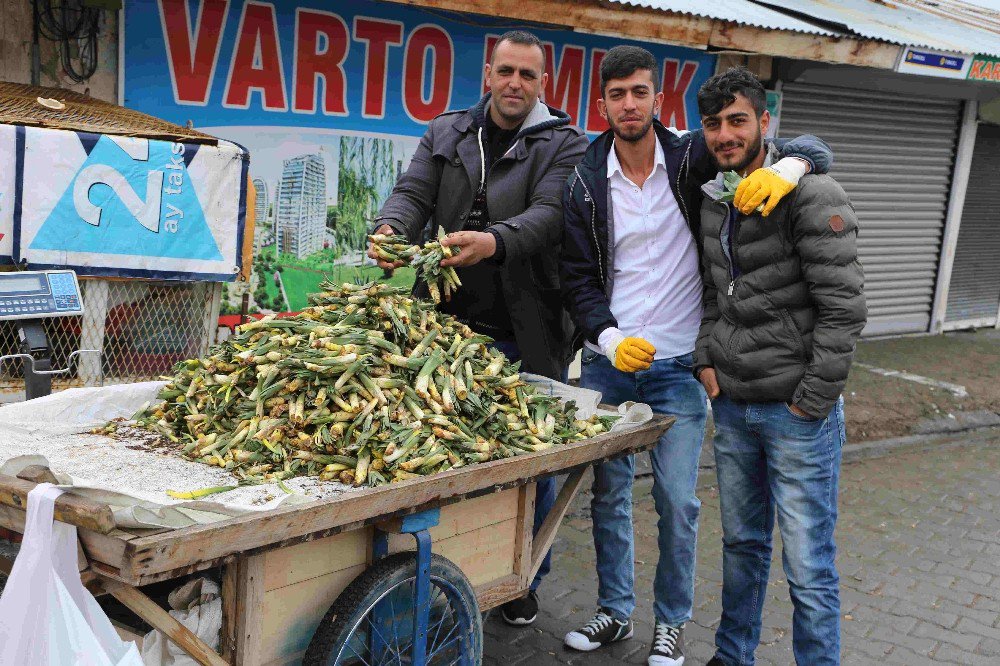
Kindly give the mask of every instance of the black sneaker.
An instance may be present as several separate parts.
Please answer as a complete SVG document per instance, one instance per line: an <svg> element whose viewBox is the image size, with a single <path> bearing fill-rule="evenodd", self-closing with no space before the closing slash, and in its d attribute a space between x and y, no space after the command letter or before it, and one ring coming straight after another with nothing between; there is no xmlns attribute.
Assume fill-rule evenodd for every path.
<svg viewBox="0 0 1000 666"><path fill-rule="evenodd" d="M502 605L500 609L502 618L507 624L515 626L522 626L529 625L534 622L537 616L539 606L538 597L535 591L529 591L528 596L513 600Z"/></svg>
<svg viewBox="0 0 1000 666"><path fill-rule="evenodd" d="M676 628L656 620L655 623L654 634L650 652L647 662L648 666L682 666L685 659L683 653L683 634L684 624Z"/></svg>
<svg viewBox="0 0 1000 666"><path fill-rule="evenodd" d="M633 634L633 625L631 620L623 622L616 619L603 608L599 608L594 617L578 630L570 632L564 637L564 644L571 648L582 651L591 651L608 644L631 638Z"/></svg>
<svg viewBox="0 0 1000 666"><path fill-rule="evenodd" d="M727 666L722 660L717 657L713 657L709 662L707 662L706 666Z"/></svg>

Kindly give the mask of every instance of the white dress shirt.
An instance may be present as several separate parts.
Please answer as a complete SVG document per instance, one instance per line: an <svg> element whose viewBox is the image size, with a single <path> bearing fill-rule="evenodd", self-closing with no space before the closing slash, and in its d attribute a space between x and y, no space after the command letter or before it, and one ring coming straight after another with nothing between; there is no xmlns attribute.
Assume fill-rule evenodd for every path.
<svg viewBox="0 0 1000 666"><path fill-rule="evenodd" d="M619 327L605 330L599 337L600 349L587 342L590 349L606 354L608 343L623 336L644 338L656 348L655 359L668 359L694 351L702 314L702 288L696 243L670 186L662 146L656 140L654 169L641 188L624 175L613 144L608 157L607 171L612 202L614 249L613 281L610 307Z"/></svg>

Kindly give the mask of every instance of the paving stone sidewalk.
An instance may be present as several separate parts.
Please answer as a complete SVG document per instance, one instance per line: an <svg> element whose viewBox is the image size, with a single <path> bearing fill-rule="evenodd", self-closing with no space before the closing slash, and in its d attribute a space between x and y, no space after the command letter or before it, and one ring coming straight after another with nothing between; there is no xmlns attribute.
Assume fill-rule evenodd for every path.
<svg viewBox="0 0 1000 666"><path fill-rule="evenodd" d="M838 541L842 594L842 661L845 665L942 663L969 666L1000 665L1000 429L965 434L931 451L904 453L845 465L842 472ZM555 543L553 571L542 587L542 611L533 627L518 629L505 626L495 612L485 623L485 665L608 664L645 664L652 632L652 580L656 556L655 512L650 494L651 479L642 478L635 485L636 568L638 607L635 615L636 637L607 650L584 654L564 649L561 636L589 619L596 604L596 580L589 514L590 493L578 495ZM694 617L687 629L687 666L701 666L712 656L714 633L720 613L721 571L721 532L717 488L700 490L702 505ZM791 607L780 559L780 539L776 539L757 664L791 665Z"/></svg>

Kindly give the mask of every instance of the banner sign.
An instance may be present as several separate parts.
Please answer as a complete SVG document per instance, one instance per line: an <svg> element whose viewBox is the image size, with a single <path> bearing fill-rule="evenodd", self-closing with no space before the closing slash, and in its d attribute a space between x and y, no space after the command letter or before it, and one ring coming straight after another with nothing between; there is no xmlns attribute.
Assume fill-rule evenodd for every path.
<svg viewBox="0 0 1000 666"><path fill-rule="evenodd" d="M968 80L977 81L981 81L1000 82L1000 58L977 55L973 61L968 74Z"/></svg>
<svg viewBox="0 0 1000 666"><path fill-rule="evenodd" d="M483 92L483 67L498 36L508 29L511 21L475 15L425 11L396 4L364 0L336 4L321 0L278 0L270 3L245 0L129 0L125 6L124 51L124 106L177 122L193 121L196 127L241 126L321 127L368 134L422 136L428 122L443 111L472 107ZM607 129L597 110L600 62L607 49L628 40L528 27L544 41L550 77L544 94L547 103L567 111L575 123L593 134ZM696 50L643 42L661 64L665 101L661 121L679 128L699 127L695 92L712 73L716 57Z"/></svg>
<svg viewBox="0 0 1000 666"><path fill-rule="evenodd" d="M500 35L514 27L532 31L542 41L549 78L542 92L545 102L564 111L593 137L608 127L597 111L600 63L608 49L621 44L641 45L653 53L661 69L660 82L665 93L661 121L685 130L700 127L695 94L703 82L713 74L717 56L692 49L532 26L476 14L426 10L394 2L309 0L126 0L123 16L122 104L182 125L187 123L247 148L251 156L249 177L256 187L255 280L249 308L263 312L301 309L326 276L335 281L386 279L378 267L364 264L367 231L418 146L430 120L442 112L472 107L486 90L483 69ZM222 312L239 312L242 303L236 293L223 293ZM396 270L391 283L405 288L413 280L412 268Z"/></svg>
<svg viewBox="0 0 1000 666"><path fill-rule="evenodd" d="M215 146L37 128L16 127L24 149L16 184L20 213L13 218L13 259L17 264L24 260L32 267L69 267L84 275L146 277L164 279L231 281L240 269L247 157L240 147L224 141Z"/></svg>
<svg viewBox="0 0 1000 666"><path fill-rule="evenodd" d="M960 53L936 51L920 47L907 46L903 49L896 67L897 72L945 78L966 79L972 60L972 56Z"/></svg>
<svg viewBox="0 0 1000 666"><path fill-rule="evenodd" d="M7 264L12 263L12 247L14 212L15 196L16 150L16 134L14 126L0 125L0 165L7 165L0 168L0 264Z"/></svg>

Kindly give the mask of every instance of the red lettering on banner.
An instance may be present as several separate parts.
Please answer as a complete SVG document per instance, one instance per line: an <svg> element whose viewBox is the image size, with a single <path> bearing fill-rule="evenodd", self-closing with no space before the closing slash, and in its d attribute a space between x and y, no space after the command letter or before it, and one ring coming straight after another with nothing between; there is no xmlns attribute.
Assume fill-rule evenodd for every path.
<svg viewBox="0 0 1000 666"><path fill-rule="evenodd" d="M583 83L583 72L585 57L585 48L578 46L564 45L557 69L555 65L554 52L554 45L547 42L543 44L549 77L545 87L544 96L546 103L564 111L570 115L572 124L577 125L579 117Z"/></svg>
<svg viewBox="0 0 1000 666"><path fill-rule="evenodd" d="M402 44L403 23L357 16L354 20L354 40L366 42L366 51L362 115L366 118L384 119L387 76L388 46Z"/></svg>
<svg viewBox="0 0 1000 666"><path fill-rule="evenodd" d="M982 65L986 64L982 61L973 61L969 75L969 79L980 79L982 75L981 74Z"/></svg>
<svg viewBox="0 0 1000 666"><path fill-rule="evenodd" d="M159 0L160 20L167 49L168 61L175 100L179 104L206 105L209 97L228 9L228 0L202 0L192 29L188 12L188 0Z"/></svg>
<svg viewBox="0 0 1000 666"><path fill-rule="evenodd" d="M253 91L259 91L263 99L263 108L272 111L287 111L284 75L273 3L247 2L243 8L224 98L223 107L248 109L250 97Z"/></svg>
<svg viewBox="0 0 1000 666"><path fill-rule="evenodd" d="M322 79L324 84L323 111L326 115L347 115L346 94L347 83L343 65L349 51L349 35L347 25L340 16L329 12L297 8L295 30L293 112L315 114L317 79Z"/></svg>
<svg viewBox="0 0 1000 666"><path fill-rule="evenodd" d="M405 48L403 76L403 92L404 108L409 116L416 122L427 123L449 107L453 77L454 48L449 34L437 25L423 24L414 29L409 35ZM425 83L428 68L431 74L431 83L429 97L424 96ZM428 51L432 54L432 62L429 68L424 65Z"/></svg>
<svg viewBox="0 0 1000 666"><path fill-rule="evenodd" d="M661 122L668 127L674 127L678 129L688 129L686 97L694 76L698 68L698 62L685 61L682 67L678 60L666 58L663 62L662 90L664 94L664 99L660 115Z"/></svg>
<svg viewBox="0 0 1000 666"><path fill-rule="evenodd" d="M600 82L600 66L606 51L602 49L594 49L591 54L589 82L589 95L587 105L587 114L585 131L589 133L605 132L609 127L607 122L600 114L597 104L598 99L602 97L602 92Z"/></svg>

